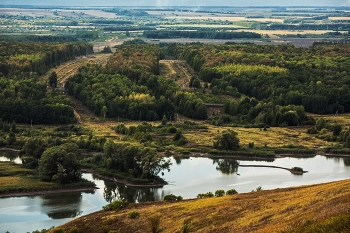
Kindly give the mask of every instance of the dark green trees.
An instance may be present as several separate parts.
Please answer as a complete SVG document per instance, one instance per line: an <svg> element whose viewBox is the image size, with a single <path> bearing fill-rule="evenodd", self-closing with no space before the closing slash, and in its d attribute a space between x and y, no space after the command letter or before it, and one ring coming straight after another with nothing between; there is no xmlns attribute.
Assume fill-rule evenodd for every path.
<svg viewBox="0 0 350 233"><path fill-rule="evenodd" d="M215 149L230 150L234 150L239 148L239 138L237 137L237 133L232 130L224 130L221 134L216 137L214 143L213 142L213 146Z"/></svg>
<svg viewBox="0 0 350 233"><path fill-rule="evenodd" d="M68 183L75 181L77 181L81 178L80 165L76 159L76 155L78 152L78 146L75 144L64 144L66 145L52 147L45 150L41 157L39 164L39 173L43 181L56 181L61 184Z"/></svg>
<svg viewBox="0 0 350 233"><path fill-rule="evenodd" d="M109 169L113 169L119 171L119 172L128 174L133 177L141 178L146 179L158 179L158 174L164 170L168 170L171 164L170 160L165 160L164 158L157 154L155 150L151 148L131 145L127 144L116 144L110 140L107 140L104 146L105 163L103 166Z"/></svg>

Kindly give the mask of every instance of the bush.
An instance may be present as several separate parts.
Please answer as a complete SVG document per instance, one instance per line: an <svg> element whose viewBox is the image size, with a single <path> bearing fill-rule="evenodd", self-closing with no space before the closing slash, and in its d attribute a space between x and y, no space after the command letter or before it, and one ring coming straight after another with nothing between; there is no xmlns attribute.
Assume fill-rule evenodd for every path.
<svg viewBox="0 0 350 233"><path fill-rule="evenodd" d="M165 196L164 197L164 201L167 202L179 201L183 200L182 196L176 196L172 194L170 194Z"/></svg>
<svg viewBox="0 0 350 233"><path fill-rule="evenodd" d="M206 193L202 193L197 195L197 198L200 199L205 198L209 198L214 197L214 194L212 192L208 192Z"/></svg>
<svg viewBox="0 0 350 233"><path fill-rule="evenodd" d="M78 233L79 232L77 226L74 226L70 228L68 232L69 233Z"/></svg>
<svg viewBox="0 0 350 233"><path fill-rule="evenodd" d="M61 228L57 228L56 230L55 228L53 232L56 233L65 233L65 231Z"/></svg>
<svg viewBox="0 0 350 233"><path fill-rule="evenodd" d="M227 191L226 194L227 195L234 195L239 193L234 189L231 189Z"/></svg>
<svg viewBox="0 0 350 233"><path fill-rule="evenodd" d="M155 215L157 216L153 216L149 219L150 223L151 232L154 233L158 233L162 232L162 229L160 227L161 219L159 215Z"/></svg>
<svg viewBox="0 0 350 233"><path fill-rule="evenodd" d="M225 191L223 190L216 190L215 193L216 198L217 197L221 197L225 195Z"/></svg>
<svg viewBox="0 0 350 233"><path fill-rule="evenodd" d="M118 210L126 207L130 204L126 201L121 200L118 200L114 201L107 205L102 207L104 211Z"/></svg>
<svg viewBox="0 0 350 233"><path fill-rule="evenodd" d="M299 167L294 167L292 168L291 169L291 170L299 172L303 172L303 168Z"/></svg>
<svg viewBox="0 0 350 233"><path fill-rule="evenodd" d="M132 212L131 210L128 214L128 217L132 219L133 219L139 216L140 215L138 211L134 210Z"/></svg>

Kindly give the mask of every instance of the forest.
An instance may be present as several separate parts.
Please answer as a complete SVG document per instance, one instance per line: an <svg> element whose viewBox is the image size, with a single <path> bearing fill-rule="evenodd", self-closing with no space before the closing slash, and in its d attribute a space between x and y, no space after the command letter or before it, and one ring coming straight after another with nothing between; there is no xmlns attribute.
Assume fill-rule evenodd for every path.
<svg viewBox="0 0 350 233"><path fill-rule="evenodd" d="M47 89L48 82L39 82L39 77L47 72L49 68L56 66L77 56L85 55L92 52L92 48L90 44L84 43L55 43L33 42L4 42L3 40L0 44L0 98L0 119L10 122L14 121L18 123L51 124L65 124L75 122L73 110L70 101L66 98L59 94L58 90Z"/></svg>
<svg viewBox="0 0 350 233"><path fill-rule="evenodd" d="M151 45L125 45L121 47L110 57L106 67L102 67L97 65L88 65L81 68L77 74L69 78L65 86L70 94L74 96L81 101L93 111L96 115L111 118L121 118L135 120L146 120L150 121L161 120L165 115L167 119L174 119L175 113L179 113L194 119L207 119L207 109L202 100L195 95L191 93L181 91L178 85L172 80L159 76L159 60L164 57L161 50L157 46Z"/></svg>
<svg viewBox="0 0 350 233"><path fill-rule="evenodd" d="M349 59L347 55L350 48L348 43L331 43L315 43L311 48L300 48L293 45L273 46L261 46L250 44L204 45L170 45L164 49L164 53L187 61L199 74L200 80L211 89L212 94L227 95L241 99L238 101L227 100L224 112L229 115L268 125L292 125L309 124L313 121L306 117L305 112L320 114L332 114L349 112L349 65Z"/></svg>

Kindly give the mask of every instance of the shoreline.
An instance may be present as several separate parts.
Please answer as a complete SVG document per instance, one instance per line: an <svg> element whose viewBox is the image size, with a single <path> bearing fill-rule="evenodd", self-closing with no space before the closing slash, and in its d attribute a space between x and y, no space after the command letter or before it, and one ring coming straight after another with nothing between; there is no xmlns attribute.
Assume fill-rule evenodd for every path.
<svg viewBox="0 0 350 233"><path fill-rule="evenodd" d="M95 187L92 187L90 188L77 188L65 189L47 190L36 191L20 192L8 193L4 194L0 194L0 198L16 197L31 196L41 195L50 194L62 193L79 192L83 192L94 191L99 188Z"/></svg>
<svg viewBox="0 0 350 233"><path fill-rule="evenodd" d="M126 180L118 180L113 177L109 177L109 176L102 175L96 172L92 169L82 168L81 171L83 172L87 172L92 174L100 178L111 181L118 183L123 184L130 187L141 187L161 188L165 185L169 184L165 181L165 183L161 184L151 184L153 183L147 184L134 184Z"/></svg>

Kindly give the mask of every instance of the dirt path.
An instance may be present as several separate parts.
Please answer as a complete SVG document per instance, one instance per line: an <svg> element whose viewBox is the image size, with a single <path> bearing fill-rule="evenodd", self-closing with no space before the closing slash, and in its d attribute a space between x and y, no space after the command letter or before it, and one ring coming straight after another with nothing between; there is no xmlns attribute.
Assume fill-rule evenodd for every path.
<svg viewBox="0 0 350 233"><path fill-rule="evenodd" d="M189 89L189 83L192 76L194 76L194 71L192 71L185 61L181 60L161 60L160 63L160 75L167 78L175 80L179 85L182 89Z"/></svg>

